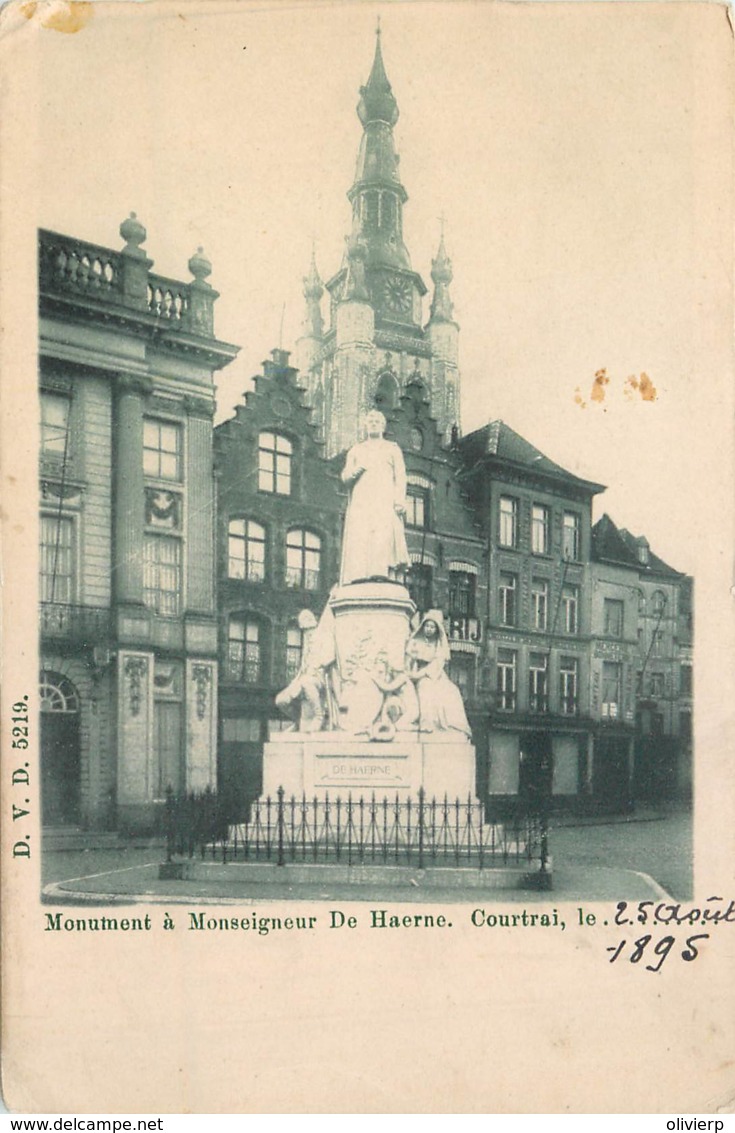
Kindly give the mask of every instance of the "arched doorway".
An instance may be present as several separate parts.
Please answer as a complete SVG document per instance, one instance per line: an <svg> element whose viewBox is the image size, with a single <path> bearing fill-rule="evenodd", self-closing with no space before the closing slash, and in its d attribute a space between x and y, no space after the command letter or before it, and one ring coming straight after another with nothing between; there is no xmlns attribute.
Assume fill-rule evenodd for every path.
<svg viewBox="0 0 735 1133"><path fill-rule="evenodd" d="M40 677L41 783L42 822L48 826L78 824L80 816L81 760L80 755L79 698L74 684L61 674L48 670L43 670Z"/></svg>

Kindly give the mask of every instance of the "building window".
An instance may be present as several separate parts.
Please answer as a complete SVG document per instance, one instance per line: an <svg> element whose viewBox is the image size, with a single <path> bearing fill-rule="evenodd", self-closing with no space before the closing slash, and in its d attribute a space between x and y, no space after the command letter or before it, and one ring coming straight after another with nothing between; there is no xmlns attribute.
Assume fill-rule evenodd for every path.
<svg viewBox="0 0 735 1133"><path fill-rule="evenodd" d="M321 549L321 538L312 532L300 528L288 531L286 543L286 583L287 587L311 590L318 590L320 583Z"/></svg>
<svg viewBox="0 0 735 1133"><path fill-rule="evenodd" d="M182 431L180 425L148 418L143 421L143 462L144 474L150 478L177 481L181 481Z"/></svg>
<svg viewBox="0 0 735 1133"><path fill-rule="evenodd" d="M601 714L603 718L615 719L619 717L621 705L621 687L622 667L620 663L605 661L602 666L602 703Z"/></svg>
<svg viewBox="0 0 735 1133"><path fill-rule="evenodd" d="M529 707L532 712L543 713L548 712L548 690L547 686L548 668L548 657L544 654L531 653L529 668Z"/></svg>
<svg viewBox="0 0 735 1133"><path fill-rule="evenodd" d="M245 742L256 743L260 741L261 735L261 720L257 718L224 718L222 722L222 739L226 742ZM290 721L282 721L286 726L290 726Z"/></svg>
<svg viewBox="0 0 735 1133"><path fill-rule="evenodd" d="M74 522L71 518L42 516L40 520L40 596L42 602L69 604L73 602L75 577L74 564Z"/></svg>
<svg viewBox="0 0 735 1133"><path fill-rule="evenodd" d="M391 193L380 193L380 227L390 231L396 217L396 201L394 197Z"/></svg>
<svg viewBox="0 0 735 1133"><path fill-rule="evenodd" d="M653 593L651 603L652 613L656 616L663 616L667 603L666 595L662 591L658 590Z"/></svg>
<svg viewBox="0 0 735 1133"><path fill-rule="evenodd" d="M499 541L502 546L509 547L515 547L517 543L518 513L518 501L512 497L501 496L499 506L500 510Z"/></svg>
<svg viewBox="0 0 735 1133"><path fill-rule="evenodd" d="M462 571L450 571L449 580L449 612L451 616L470 617L475 617L476 579L474 574Z"/></svg>
<svg viewBox="0 0 735 1133"><path fill-rule="evenodd" d="M604 632L606 636L617 638L622 638L623 634L624 618L624 604L622 600L606 598L604 600Z"/></svg>
<svg viewBox="0 0 735 1133"><path fill-rule="evenodd" d="M364 216L366 227L377 228L379 220L379 194L374 191L365 193L363 200Z"/></svg>
<svg viewBox="0 0 735 1133"><path fill-rule="evenodd" d="M419 611L423 613L430 609L433 603L432 587L433 572L430 564L422 563L412 563L408 574L407 585L410 596Z"/></svg>
<svg viewBox="0 0 735 1133"><path fill-rule="evenodd" d="M296 677L300 670L303 653L303 632L297 624L293 623L287 627L286 644L286 679L290 682Z"/></svg>
<svg viewBox="0 0 735 1133"><path fill-rule="evenodd" d="M421 452L424 444L424 437L422 431L417 426L410 429L409 438L409 443L412 450L416 452Z"/></svg>
<svg viewBox="0 0 735 1133"><path fill-rule="evenodd" d="M532 620L533 628L543 631L547 630L548 608L548 596L549 586L547 580L533 579L532 584L531 596L532 600Z"/></svg>
<svg viewBox="0 0 735 1133"><path fill-rule="evenodd" d="M498 707L504 710L514 710L516 703L516 654L513 650L498 649L497 676Z"/></svg>
<svg viewBox="0 0 735 1133"><path fill-rule="evenodd" d="M63 457L67 449L67 435L69 419L70 403L69 398L47 393L41 393L41 450L44 456L52 456Z"/></svg>
<svg viewBox="0 0 735 1133"><path fill-rule="evenodd" d="M692 739L692 714L689 710L680 712L679 717L679 722L680 736L682 743L687 746L691 745Z"/></svg>
<svg viewBox="0 0 735 1133"><path fill-rule="evenodd" d="M423 529L429 527L429 491L415 486L409 486L407 490L406 503L406 524L410 527Z"/></svg>
<svg viewBox="0 0 735 1133"><path fill-rule="evenodd" d="M549 549L550 515L549 508L545 506L534 504L532 508L531 534L532 538L532 551L536 554L547 554Z"/></svg>
<svg viewBox="0 0 735 1133"><path fill-rule="evenodd" d="M650 692L652 697L659 698L664 696L664 677L662 673L653 673L651 676Z"/></svg>
<svg viewBox="0 0 735 1133"><path fill-rule="evenodd" d="M562 594L562 611L564 632L568 634L577 634L579 631L579 617L578 613L579 601L579 589L577 586L570 585L563 587Z"/></svg>
<svg viewBox="0 0 735 1133"><path fill-rule="evenodd" d="M270 432L261 432L259 436L258 465L258 490L283 495L291 495L291 476L293 447L291 441L281 435Z"/></svg>
<svg viewBox="0 0 735 1133"><path fill-rule="evenodd" d="M566 715L576 715L578 710L578 662L577 658L562 657L560 661L560 702L561 712Z"/></svg>
<svg viewBox="0 0 735 1133"><path fill-rule="evenodd" d="M448 673L449 677L459 689L464 700L471 698L474 691L474 684L475 662L473 657L465 654L452 654L448 667Z"/></svg>
<svg viewBox="0 0 735 1133"><path fill-rule="evenodd" d="M692 677L692 666L689 664L682 664L680 668L680 695L684 697L691 697L693 688Z"/></svg>
<svg viewBox="0 0 735 1133"><path fill-rule="evenodd" d="M39 706L42 713L48 712L70 714L77 714L80 710L79 696L73 684L65 677L58 673L43 669L40 674L39 695Z"/></svg>
<svg viewBox="0 0 735 1133"><path fill-rule="evenodd" d="M651 652L651 656L656 657L661 657L665 655L665 644L662 632L659 630L654 630L652 634Z"/></svg>
<svg viewBox="0 0 735 1133"><path fill-rule="evenodd" d="M563 521L563 558L567 560L579 560L580 556L580 518L578 514L570 512L564 512Z"/></svg>
<svg viewBox="0 0 735 1133"><path fill-rule="evenodd" d="M262 582L265 577L265 529L259 524L247 519L232 519L228 527L228 577L253 582Z"/></svg>
<svg viewBox="0 0 735 1133"><path fill-rule="evenodd" d="M380 410L389 412L396 409L398 405L400 394L400 389L398 381L395 375L392 371L388 370L380 374L378 378L374 399L374 403Z"/></svg>
<svg viewBox="0 0 735 1133"><path fill-rule="evenodd" d="M260 683L262 668L262 648L260 624L253 619L233 617L229 619L228 636L228 675L231 680L252 684Z"/></svg>
<svg viewBox="0 0 735 1133"><path fill-rule="evenodd" d="M501 573L499 587L499 612L501 625L515 626L517 622L517 575L509 573Z"/></svg>
<svg viewBox="0 0 735 1133"><path fill-rule="evenodd" d="M144 536L144 565L143 598L145 605L161 616L175 616L180 613L181 599L181 545L179 539L163 536Z"/></svg>

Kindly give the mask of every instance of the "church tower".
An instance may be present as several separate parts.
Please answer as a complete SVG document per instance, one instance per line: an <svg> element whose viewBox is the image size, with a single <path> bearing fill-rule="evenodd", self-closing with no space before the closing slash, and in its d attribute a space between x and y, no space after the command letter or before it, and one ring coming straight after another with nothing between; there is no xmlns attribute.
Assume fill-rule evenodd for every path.
<svg viewBox="0 0 735 1133"><path fill-rule="evenodd" d="M442 237L436 258L432 262L433 297L428 324L423 325L423 302L428 290L420 275L413 270L403 236L403 208L409 196L401 182L393 132L400 113L383 62L380 31L378 27L372 68L366 85L361 88L357 113L363 128L354 181L347 195L352 209L352 224L340 270L325 283L330 305L329 329L323 330L320 302L323 290L314 261L304 284L306 307L304 331L296 346L296 359L330 457L358 440L361 418L376 405L388 414L396 408L408 382L422 382L441 431L449 441L453 426L459 427L458 325L453 321L449 287L453 275Z"/></svg>

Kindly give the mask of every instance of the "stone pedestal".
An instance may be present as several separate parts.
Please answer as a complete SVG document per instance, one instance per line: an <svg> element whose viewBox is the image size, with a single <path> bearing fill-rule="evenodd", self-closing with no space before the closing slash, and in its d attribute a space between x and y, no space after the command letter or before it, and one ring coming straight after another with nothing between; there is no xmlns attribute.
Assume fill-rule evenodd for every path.
<svg viewBox="0 0 735 1133"><path fill-rule="evenodd" d="M329 605L334 613L337 660L342 681L350 681L357 672L376 673L382 677L387 666L391 671L403 671L405 664L405 651L410 629L410 620L416 609L406 588L398 583L386 581L366 581L334 588Z"/></svg>
<svg viewBox="0 0 735 1133"><path fill-rule="evenodd" d="M273 798L282 786L286 797L331 798L364 797L416 799L422 787L426 798L467 800L475 797L475 748L462 735L450 732L398 736L390 743L372 742L338 732L313 734L279 733L278 739L266 743L264 753L263 796Z"/></svg>
<svg viewBox="0 0 735 1133"><path fill-rule="evenodd" d="M315 632L315 637L328 629L331 646L331 671L326 679L335 703L331 715L332 730L281 732L264 746L263 798L275 798L281 787L287 799L364 799L417 800L421 791L427 800L467 802L475 798L475 750L464 731L452 727L422 732L418 698L413 678L407 671L407 645L416 608L405 586L392 580L368 580L333 588L326 613Z"/></svg>

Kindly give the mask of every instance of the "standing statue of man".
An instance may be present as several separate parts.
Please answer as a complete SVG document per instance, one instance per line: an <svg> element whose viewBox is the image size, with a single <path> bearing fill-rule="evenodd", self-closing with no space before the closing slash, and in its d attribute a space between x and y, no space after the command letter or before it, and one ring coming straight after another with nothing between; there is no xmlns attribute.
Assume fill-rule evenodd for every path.
<svg viewBox="0 0 735 1133"><path fill-rule="evenodd" d="M368 413L365 420L367 439L354 445L347 453L342 479L351 489L344 529L340 575L340 585L367 579L395 579L401 577L409 562L403 519L406 508L406 474L402 452L397 444L384 438L386 419L377 409Z"/></svg>

